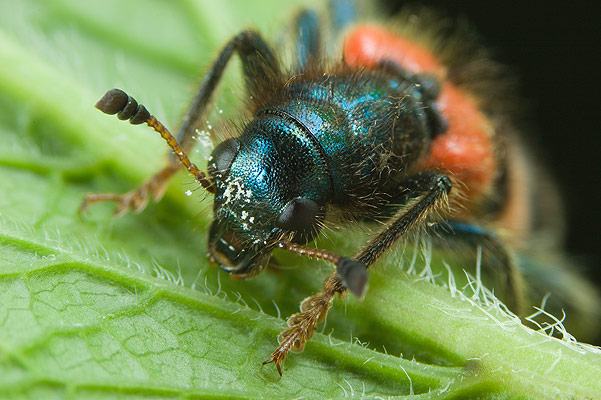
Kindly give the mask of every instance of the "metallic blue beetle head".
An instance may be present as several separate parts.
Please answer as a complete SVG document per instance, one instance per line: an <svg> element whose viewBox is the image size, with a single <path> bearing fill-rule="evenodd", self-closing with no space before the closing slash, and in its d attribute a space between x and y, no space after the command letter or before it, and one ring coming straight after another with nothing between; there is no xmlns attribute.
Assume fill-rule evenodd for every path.
<svg viewBox="0 0 601 400"><path fill-rule="evenodd" d="M242 278L257 274L269 263L271 250L281 241L292 241L301 245L311 241L319 231L320 222L323 218L330 191L328 174L319 153L301 127L293 121L274 115L264 115L256 118L246 126L240 137L227 139L213 150L208 169L209 174L217 189L214 202L214 219L209 234L209 251L214 261L234 276Z"/></svg>

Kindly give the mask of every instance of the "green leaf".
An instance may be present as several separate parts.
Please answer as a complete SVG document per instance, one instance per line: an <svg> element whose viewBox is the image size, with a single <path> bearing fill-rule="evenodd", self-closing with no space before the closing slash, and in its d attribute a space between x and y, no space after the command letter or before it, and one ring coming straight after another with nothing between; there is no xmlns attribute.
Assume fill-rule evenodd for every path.
<svg viewBox="0 0 601 400"><path fill-rule="evenodd" d="M232 281L225 273L207 264L205 232L211 217L209 197L198 191L190 178L182 173L169 188L163 200L139 214L112 219L110 205L96 205L84 219L76 213L85 192L128 191L161 167L166 145L148 128L131 126L99 113L92 105L108 88L121 87L141 101L170 127L176 126L206 68L222 44L243 27L255 26L278 45L289 20L301 1L282 7L281 2L269 0L251 4L243 1L103 1L90 4L73 0L28 1L0 3L0 398L180 398L201 399L382 397L412 395L416 398L601 397L601 352L597 348L554 339L524 327L507 313L477 281L472 286L475 297L458 290L446 268L437 279L428 269L434 265L418 256L412 273L403 272L400 257L388 257L372 274L368 293L363 301L350 298L336 301L325 327L308 344L303 354L288 357L282 379L272 366L260 366L274 348L286 317L296 311L300 300L318 290L329 271L329 266L280 252L276 257L289 268L279 273L268 271L249 281ZM236 120L242 85L234 62L209 120L218 127L223 117ZM319 243L351 255L368 234L343 232ZM200 148L193 158L201 161L209 150Z"/></svg>

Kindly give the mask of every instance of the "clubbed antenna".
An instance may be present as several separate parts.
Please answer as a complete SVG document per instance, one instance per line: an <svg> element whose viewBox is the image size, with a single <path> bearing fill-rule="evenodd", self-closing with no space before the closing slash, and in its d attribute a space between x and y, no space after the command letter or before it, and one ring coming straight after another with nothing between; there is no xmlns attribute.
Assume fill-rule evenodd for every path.
<svg viewBox="0 0 601 400"><path fill-rule="evenodd" d="M204 172L200 171L196 165L192 163L177 140L162 123L155 118L143 105L137 103L135 99L120 89L111 89L95 104L96 108L105 113L112 115L117 114L117 118L121 120L128 120L133 125L144 123L153 128L167 143L179 160L194 177L197 182L205 189L211 193L215 193L215 188L209 180Z"/></svg>

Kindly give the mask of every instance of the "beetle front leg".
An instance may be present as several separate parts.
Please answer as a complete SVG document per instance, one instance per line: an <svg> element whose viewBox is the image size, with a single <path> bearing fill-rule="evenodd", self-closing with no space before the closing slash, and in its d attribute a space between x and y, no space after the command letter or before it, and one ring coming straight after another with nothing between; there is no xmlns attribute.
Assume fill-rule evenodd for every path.
<svg viewBox="0 0 601 400"><path fill-rule="evenodd" d="M406 186L411 188L411 193L417 193L417 197L408 201L408 205L402 208L398 215L361 249L351 260L355 264L363 265L366 269L373 264L387 249L414 227L430 216L442 210L448 206L448 195L452 187L451 181L446 175L436 172L422 172L409 179ZM280 334L278 338L279 346L263 364L275 363L281 376L281 365L290 350L297 352L302 351L307 340L311 338L318 323L324 320L332 305L335 295L346 293L347 286L355 284L350 276L341 276L343 268L338 267L336 272L329 276L325 281L321 292L304 300L301 304L301 313L293 314L288 320L289 327Z"/></svg>
<svg viewBox="0 0 601 400"><path fill-rule="evenodd" d="M100 193L87 194L83 200L79 210L80 214L85 212L90 204L108 201L114 201L117 205L114 212L114 216L118 217L123 215L130 211L139 212L143 210L151 197L155 202L161 198L167 186L169 179L178 171L180 167L176 160L170 160L167 165L156 173L152 177L136 188L124 194Z"/></svg>
<svg viewBox="0 0 601 400"><path fill-rule="evenodd" d="M447 175L437 172L422 172L411 177L407 183L411 193L418 193L417 197L410 199L397 215L399 216L386 226L361 249L353 258L369 267L393 244L410 230L428 217L448 207L448 195L452 187L452 182Z"/></svg>
<svg viewBox="0 0 601 400"><path fill-rule="evenodd" d="M316 11L311 9L300 11L295 19L296 65L296 71L300 73L306 70L311 65L311 61L317 61L322 59L324 50L329 50L326 42L323 41L320 20ZM341 31L345 29L356 20L356 8L354 0L329 0L330 22L332 30L332 37L336 37Z"/></svg>
<svg viewBox="0 0 601 400"><path fill-rule="evenodd" d="M205 76L198 91L191 104L184 118L176 136L184 149L191 145L197 127L201 125L208 105L215 90L222 77L224 71L233 54L238 53L242 63L244 77L247 91L256 97L256 92L261 87L269 83L271 79L283 79L279 64L269 46L257 32L246 30L240 33L230 40L222 50Z"/></svg>
<svg viewBox="0 0 601 400"><path fill-rule="evenodd" d="M275 363L279 374L282 375L281 365L285 359L289 351L298 352L302 352L307 340L311 339L317 324L323 321L332 305L335 295L344 293L347 290L336 272L328 277L324 282L322 291L315 295L308 297L301 303L300 308L301 312L291 315L287 322L289 327L278 335L278 340L279 346L263 364Z"/></svg>

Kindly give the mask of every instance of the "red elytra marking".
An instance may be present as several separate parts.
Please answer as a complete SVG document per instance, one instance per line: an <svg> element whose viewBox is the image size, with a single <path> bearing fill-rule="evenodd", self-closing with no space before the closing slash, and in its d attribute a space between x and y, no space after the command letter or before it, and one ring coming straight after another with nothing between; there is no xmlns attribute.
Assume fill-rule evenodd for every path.
<svg viewBox="0 0 601 400"><path fill-rule="evenodd" d="M411 73L429 73L443 80L442 90L436 104L448 123L448 130L433 140L429 156L422 161L421 168L438 168L446 170L466 186L468 196L473 199L487 192L492 185L495 176L496 162L494 155L494 146L492 142L493 130L487 119L478 109L471 98L449 82L444 81L445 68L428 49L377 26L359 26L349 33L344 42L344 60L349 65L372 67L384 60L395 62Z"/></svg>

